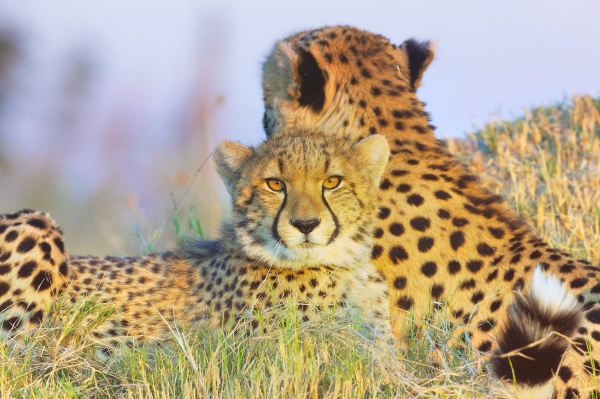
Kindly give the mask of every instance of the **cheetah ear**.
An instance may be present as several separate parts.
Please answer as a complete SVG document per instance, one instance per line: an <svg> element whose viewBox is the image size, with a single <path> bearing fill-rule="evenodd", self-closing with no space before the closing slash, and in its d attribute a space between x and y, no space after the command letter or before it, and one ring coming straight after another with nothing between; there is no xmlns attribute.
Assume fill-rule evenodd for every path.
<svg viewBox="0 0 600 399"><path fill-rule="evenodd" d="M372 177L372 181L375 186L378 186L381 177L389 160L390 152L389 146L387 140L383 135L375 134L376 135L371 135L359 141L352 146L352 152L351 156L355 164L360 166L365 171L368 176Z"/></svg>
<svg viewBox="0 0 600 399"><path fill-rule="evenodd" d="M240 177L243 166L253 153L253 149L236 142L228 141L224 141L217 146L214 153L214 158L217 170L230 194L234 196L234 189Z"/></svg>
<svg viewBox="0 0 600 399"><path fill-rule="evenodd" d="M407 39L401 46L407 55L410 83L410 84L414 92L420 85L423 74L434 58L435 53L434 46L428 41L420 42L414 39Z"/></svg>
<svg viewBox="0 0 600 399"><path fill-rule="evenodd" d="M300 106L306 107L317 113L321 111L325 102L325 92L326 74L321 68L315 56L308 50L301 48L293 48L291 44L281 40L276 46L263 65L263 85L265 92L265 97L269 96L283 98L289 100L296 100Z"/></svg>

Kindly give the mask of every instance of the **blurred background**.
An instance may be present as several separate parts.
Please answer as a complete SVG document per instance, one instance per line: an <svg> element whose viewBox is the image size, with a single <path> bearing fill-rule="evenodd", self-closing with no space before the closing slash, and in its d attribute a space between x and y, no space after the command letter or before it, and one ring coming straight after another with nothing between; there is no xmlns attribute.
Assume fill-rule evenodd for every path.
<svg viewBox="0 0 600 399"><path fill-rule="evenodd" d="M437 42L437 58L427 73L420 94L427 103L441 137L460 137L495 118L515 118L529 106L555 103L575 94L600 95L600 4L597 0L480 2L476 1L304 1L114 0L87 2L71 0L0 0L0 214L26 207L49 211L63 227L71 254L130 254L171 247L179 234L193 233L217 237L219 221L227 215L229 201L208 157L216 143L227 138L255 144L263 139L260 68L274 41L298 30L330 24L351 24L382 34L399 43L412 36Z"/></svg>

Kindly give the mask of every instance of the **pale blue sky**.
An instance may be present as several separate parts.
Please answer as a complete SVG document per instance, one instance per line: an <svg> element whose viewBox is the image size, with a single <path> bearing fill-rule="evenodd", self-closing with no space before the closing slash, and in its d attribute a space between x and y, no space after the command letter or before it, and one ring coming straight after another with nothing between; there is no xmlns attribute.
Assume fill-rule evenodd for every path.
<svg viewBox="0 0 600 399"><path fill-rule="evenodd" d="M97 116L102 119L103 109L123 101L123 97L135 95L144 98L135 110L143 119L139 127L149 136L159 138L173 107L189 99L189 85L194 84L198 67L205 68L206 79L200 82L208 93L225 99L214 126L215 134L221 137L246 139L255 142L262 138L261 121L262 112L260 78L260 64L275 40L301 29L329 24L351 24L382 34L399 43L410 36L437 42L437 58L425 77L421 97L427 102L440 136L458 135L496 116L510 117L521 114L527 106L550 103L576 93L600 94L600 2L592 0L548 1L333 1L329 0L279 1L208 1L172 0L166 1L118 0L88 1L2 0L0 4L0 22L10 22L26 29L33 62L32 74L39 87L30 87L31 101L47 100L53 94L52 72L74 46L92 52L101 66L98 75L104 86L96 91ZM35 107L23 110L31 117Z"/></svg>

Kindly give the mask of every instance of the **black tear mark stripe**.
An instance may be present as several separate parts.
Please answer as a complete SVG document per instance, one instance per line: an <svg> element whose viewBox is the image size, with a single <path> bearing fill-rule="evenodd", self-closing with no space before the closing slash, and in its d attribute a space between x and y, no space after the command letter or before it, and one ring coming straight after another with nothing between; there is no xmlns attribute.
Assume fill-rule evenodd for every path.
<svg viewBox="0 0 600 399"><path fill-rule="evenodd" d="M286 205L287 201L287 188L284 186L283 190L284 196L283 202L278 210L273 222L272 227L272 235L279 244L280 242L282 246L287 247L287 245L280 235L279 235L277 227L280 217L281 214Z"/></svg>
<svg viewBox="0 0 600 399"><path fill-rule="evenodd" d="M332 210L325 197L324 192L325 194L325 190L323 187L322 192L322 199L332 218L335 225L335 228L328 241L328 244L332 243L337 237L339 233L340 228L338 219L334 212Z"/></svg>

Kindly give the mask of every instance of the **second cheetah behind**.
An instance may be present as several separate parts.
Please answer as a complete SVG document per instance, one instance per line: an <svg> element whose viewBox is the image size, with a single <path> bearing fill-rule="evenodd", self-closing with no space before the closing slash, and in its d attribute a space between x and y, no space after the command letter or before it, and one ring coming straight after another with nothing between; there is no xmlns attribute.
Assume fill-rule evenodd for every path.
<svg viewBox="0 0 600 399"><path fill-rule="evenodd" d="M350 136L356 140L376 133L385 135L390 145L391 157L378 192L378 217L374 234L373 263L386 278L390 291L391 317L396 334L402 336L405 315L411 314L418 323L432 309L447 309L449 317L478 352L487 357L493 374L504 382L507 389L522 397L551 397L554 386L556 398L586 397L599 394L600 316L600 269L583 260L573 259L568 253L551 247L497 195L486 190L469 170L437 140L424 105L416 95L423 76L434 55L431 44L410 39L396 45L383 36L349 26L331 26L297 33L277 42L263 67L264 123L267 135L276 135L288 126L323 129L327 133ZM572 341L556 338L560 335L570 337ZM514 355L522 348L524 356Z"/></svg>

